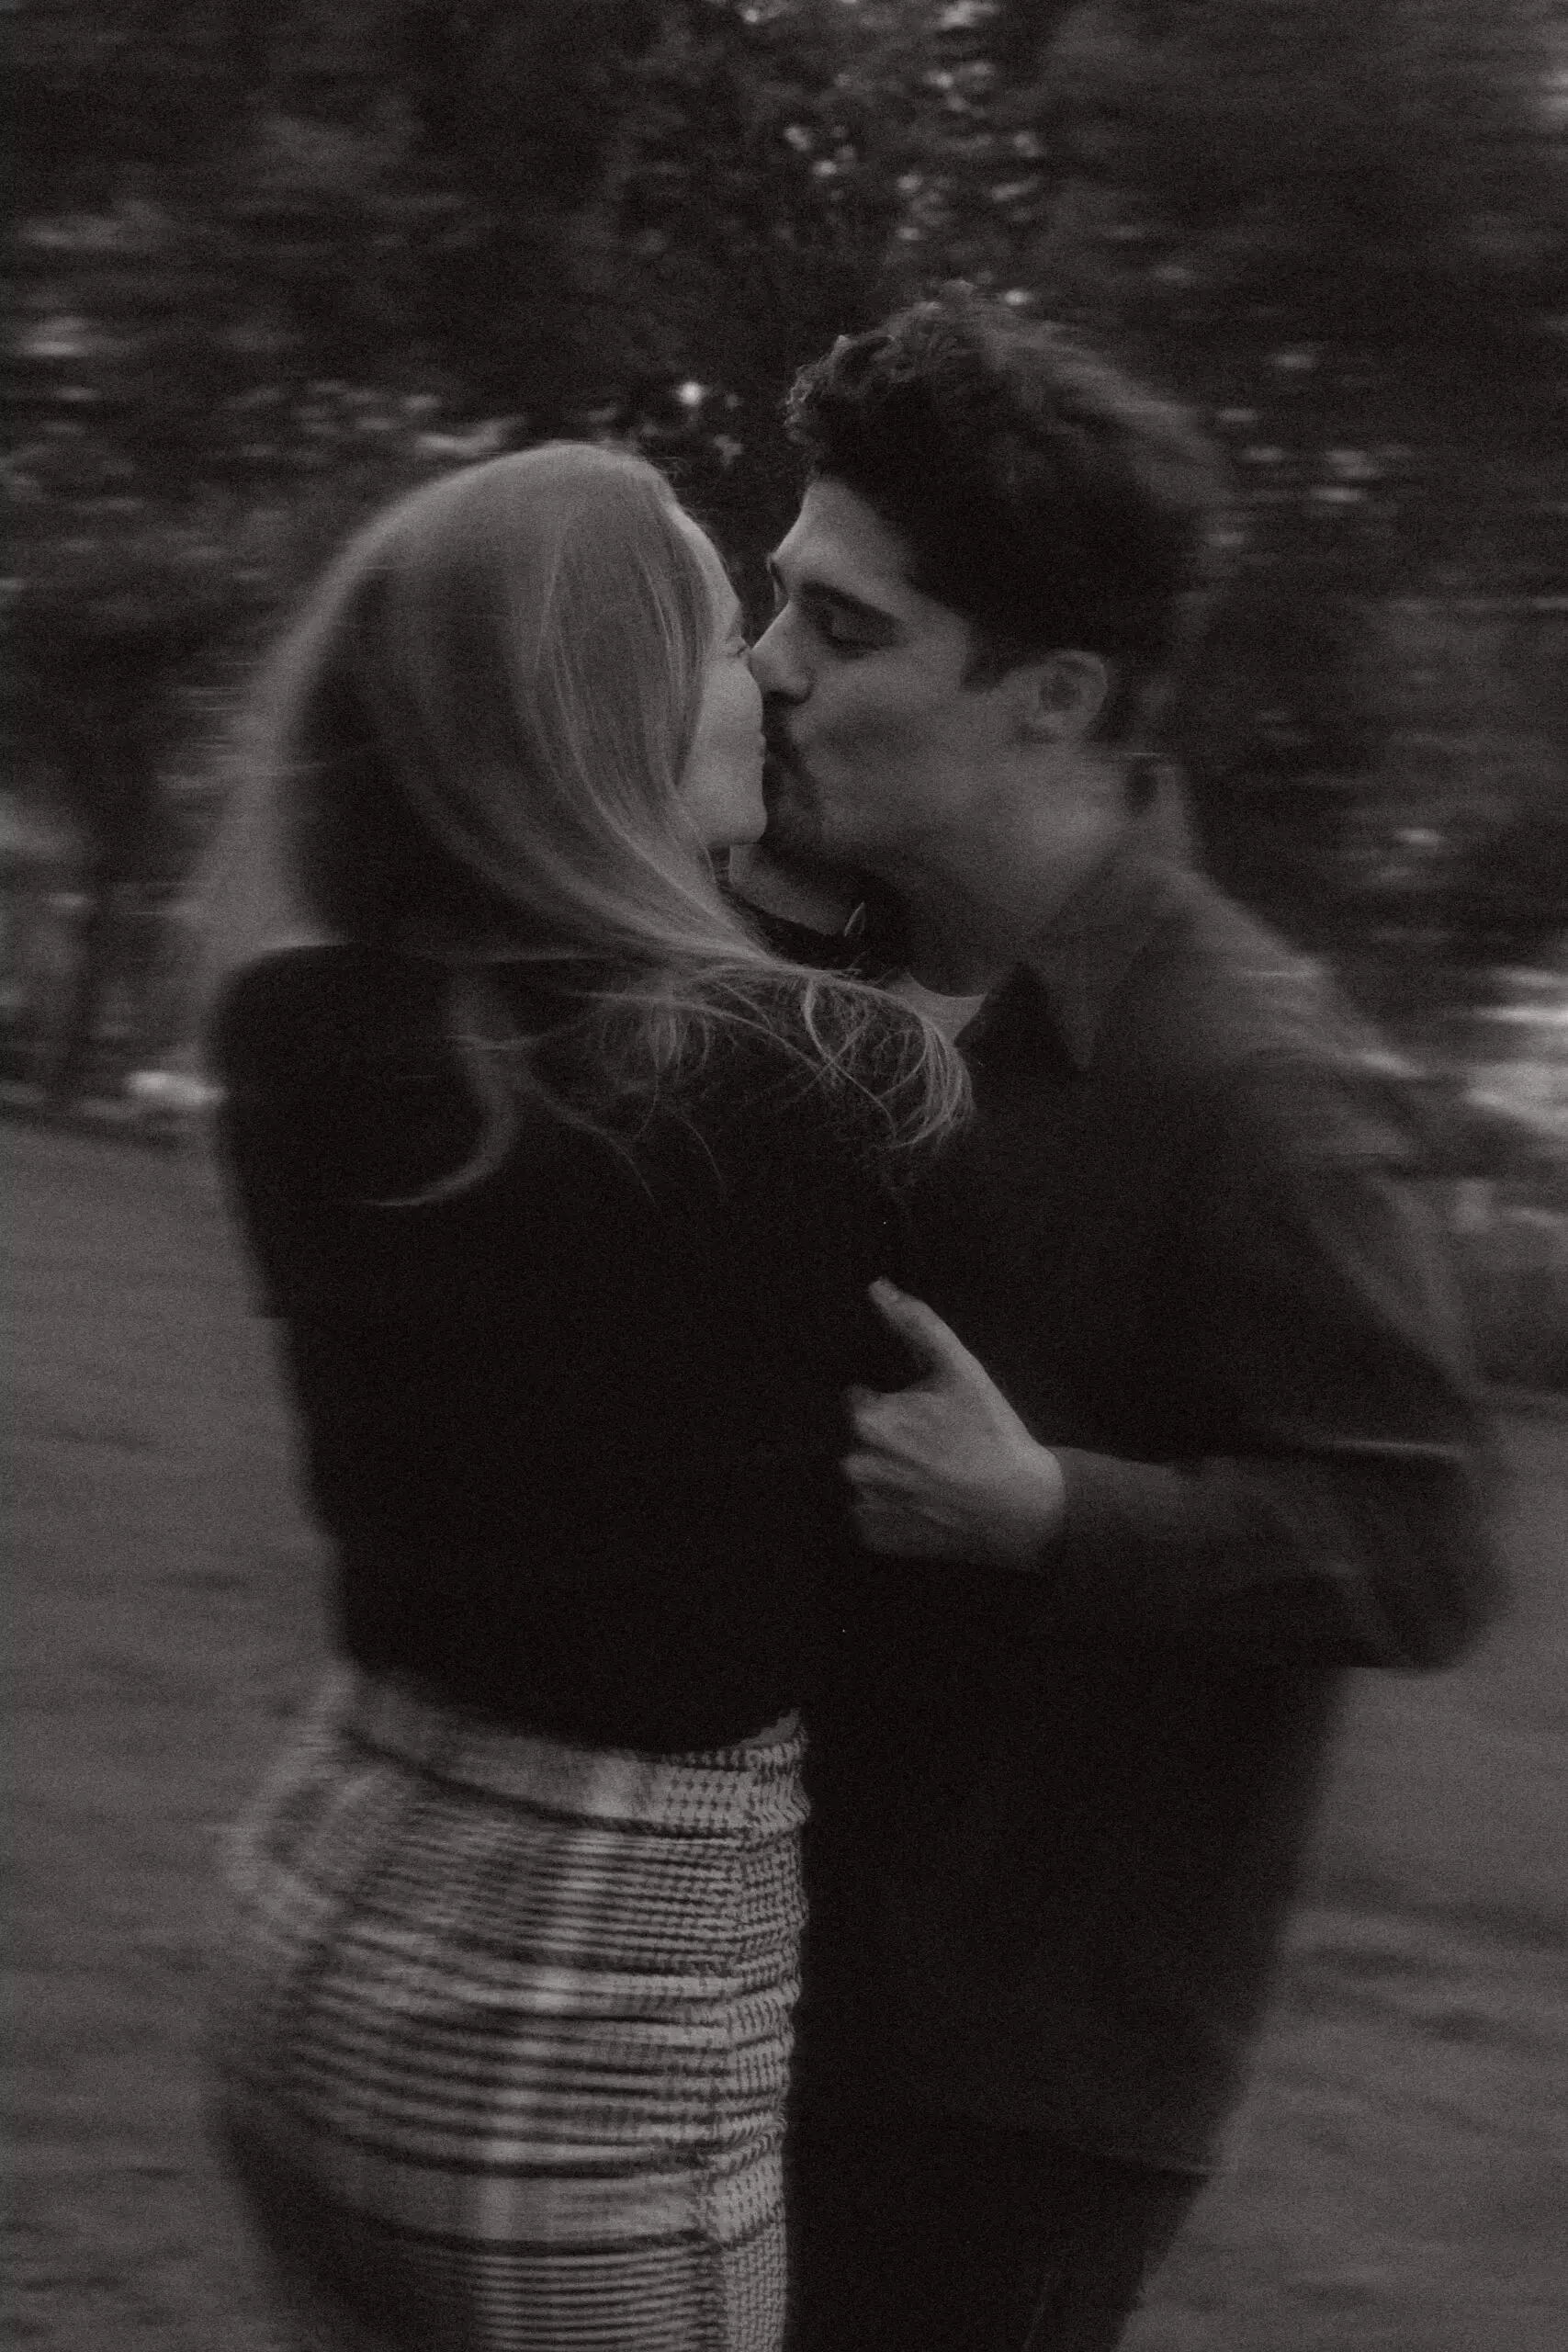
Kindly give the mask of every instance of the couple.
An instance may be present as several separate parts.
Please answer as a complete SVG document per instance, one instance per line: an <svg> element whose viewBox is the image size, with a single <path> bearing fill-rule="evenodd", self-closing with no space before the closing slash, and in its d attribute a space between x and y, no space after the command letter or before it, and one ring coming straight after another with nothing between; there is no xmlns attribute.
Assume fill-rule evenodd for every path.
<svg viewBox="0 0 1568 2352"><path fill-rule="evenodd" d="M1312 971L1166 853L1139 752L1203 596L1217 515L1208 457L1181 417L1048 329L953 295L838 345L791 395L808 488L774 561L778 612L750 653L720 559L654 471L631 456L562 444L469 469L403 501L349 546L270 666L256 801L314 944L238 955L215 1016L228 1165L299 1413L312 1507L333 1544L339 1666L232 1840L214 2026L218 2120L299 2344L769 2352L786 2339L799 2352L1098 2352L1113 2346L1201 2182L1238 2092L1345 1667L1445 1663L1492 1609L1476 1400L1405 1113L1368 1041Z"/></svg>

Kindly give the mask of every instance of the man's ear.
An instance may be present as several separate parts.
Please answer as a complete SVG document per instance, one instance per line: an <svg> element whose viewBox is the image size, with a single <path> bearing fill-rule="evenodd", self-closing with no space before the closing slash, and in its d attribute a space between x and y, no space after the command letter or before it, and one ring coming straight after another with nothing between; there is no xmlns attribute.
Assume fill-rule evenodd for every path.
<svg viewBox="0 0 1568 2352"><path fill-rule="evenodd" d="M1090 735L1108 699L1112 683L1109 667L1101 656L1077 649L1055 650L1009 673L1005 683L1014 695L1019 732L1023 740L1061 744L1081 742Z"/></svg>

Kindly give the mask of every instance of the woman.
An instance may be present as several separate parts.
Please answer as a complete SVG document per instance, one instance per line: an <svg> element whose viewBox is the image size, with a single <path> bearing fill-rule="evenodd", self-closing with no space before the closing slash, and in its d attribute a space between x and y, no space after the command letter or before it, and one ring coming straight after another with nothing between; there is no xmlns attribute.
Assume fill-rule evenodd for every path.
<svg viewBox="0 0 1568 2352"><path fill-rule="evenodd" d="M874 993L771 957L722 902L708 854L761 831L760 708L733 594L715 551L653 470L629 455L561 444L469 469L402 501L350 545L270 665L233 929L255 931L269 862L299 910L271 922L317 942L262 956L234 948L214 1028L227 1162L299 1411L310 1495L333 1546L339 1667L232 1841L214 2032L220 2122L300 2342L360 2346L769 2347L784 2324L780 2144L799 1935L800 1700L831 1624L840 1391L889 1372L864 1290L897 1265L900 1177L963 1114L960 1067L937 1034Z"/></svg>

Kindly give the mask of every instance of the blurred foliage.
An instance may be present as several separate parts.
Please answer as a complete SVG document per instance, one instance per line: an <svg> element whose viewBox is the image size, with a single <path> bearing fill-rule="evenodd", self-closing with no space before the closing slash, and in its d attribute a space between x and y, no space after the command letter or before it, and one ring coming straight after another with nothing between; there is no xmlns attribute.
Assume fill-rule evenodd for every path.
<svg viewBox="0 0 1568 2352"><path fill-rule="evenodd" d="M1171 722L1216 869L1303 937L1397 964L1436 945L1449 966L1539 955L1568 927L1566 614L1527 600L1568 590L1568 26L1549 0L29 0L5 12L8 296L1 389L11 424L3 487L14 555L4 594L14 649L0 719L13 776L72 824L94 901L161 886L202 819L198 741L271 618L365 506L434 469L561 431L639 439L750 563L790 512L796 475L776 414L795 367L901 296L956 274L1083 324L1199 406L1231 449L1248 538L1236 590Z"/></svg>

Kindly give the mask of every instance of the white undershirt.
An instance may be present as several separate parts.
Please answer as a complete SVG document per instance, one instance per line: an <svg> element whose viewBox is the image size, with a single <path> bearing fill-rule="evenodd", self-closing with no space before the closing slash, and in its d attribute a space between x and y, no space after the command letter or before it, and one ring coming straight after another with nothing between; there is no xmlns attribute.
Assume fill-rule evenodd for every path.
<svg viewBox="0 0 1568 2352"><path fill-rule="evenodd" d="M943 994L931 990L907 974L890 985L890 991L921 1012L953 1042L976 1014L986 1000L986 992L960 995Z"/></svg>

